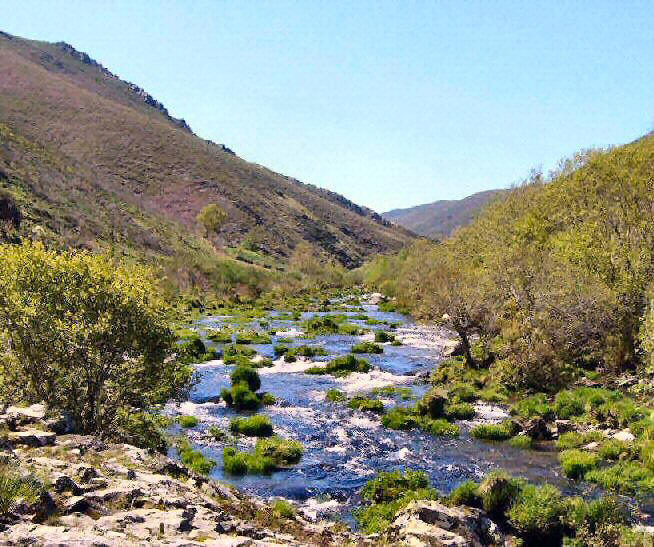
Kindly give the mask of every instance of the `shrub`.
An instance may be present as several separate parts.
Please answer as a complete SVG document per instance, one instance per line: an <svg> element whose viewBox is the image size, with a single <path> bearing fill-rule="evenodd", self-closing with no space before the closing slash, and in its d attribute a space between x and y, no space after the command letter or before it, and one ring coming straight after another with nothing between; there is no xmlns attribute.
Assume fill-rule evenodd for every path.
<svg viewBox="0 0 654 547"><path fill-rule="evenodd" d="M339 325L338 333L344 335L355 336L359 335L364 334L365 331L356 325L346 323Z"/></svg>
<svg viewBox="0 0 654 547"><path fill-rule="evenodd" d="M403 474L399 471L385 472L378 473L376 477L368 482L363 488L361 492L362 499L376 503L391 501L398 499L406 492L412 490L418 490L428 488L430 483L428 475L423 471L409 471Z"/></svg>
<svg viewBox="0 0 654 547"><path fill-rule="evenodd" d="M461 383L456 383L448 392L448 397L451 401L455 403L462 402L470 402L475 401L478 397L478 392L471 386L467 384Z"/></svg>
<svg viewBox="0 0 654 547"><path fill-rule="evenodd" d="M521 416L521 417L528 418L539 416L546 420L550 420L554 418L554 411L552 406L547 401L547 396L544 394L537 394L530 397L525 398L518 402L513 408L514 412Z"/></svg>
<svg viewBox="0 0 654 547"><path fill-rule="evenodd" d="M235 341L238 344L271 344L272 341L269 335L265 334L258 333L253 331L241 331L236 334Z"/></svg>
<svg viewBox="0 0 654 547"><path fill-rule="evenodd" d="M116 430L110 436L115 442L126 443L142 448L150 449L165 454L168 448L168 442L166 436L165 429L169 424L169 419L163 416L146 412L137 412L121 409L117 417Z"/></svg>
<svg viewBox="0 0 654 547"><path fill-rule="evenodd" d="M575 449L569 449L571 450L566 450L560 454L560 459L564 474L568 477L574 479L581 479L590 470L597 466L599 462L599 456L596 454Z"/></svg>
<svg viewBox="0 0 654 547"><path fill-rule="evenodd" d="M272 505L272 511L274 515L278 518L293 518L296 513L295 506L291 503L285 500L276 500Z"/></svg>
<svg viewBox="0 0 654 547"><path fill-rule="evenodd" d="M432 418L439 418L445 415L445 405L447 401L447 396L443 391L437 388L432 388L419 402L417 406L417 411L419 414L428 416Z"/></svg>
<svg viewBox="0 0 654 547"><path fill-rule="evenodd" d="M402 407L395 407L382 416L382 424L388 428L398 430L408 430L417 427L419 422L418 418L413 410Z"/></svg>
<svg viewBox="0 0 654 547"><path fill-rule="evenodd" d="M518 480L513 478L504 471L493 471L486 476L479 487L479 494L481 498L483 509L493 518L501 518L509 507L512 505L517 498L522 488L522 483Z"/></svg>
<svg viewBox="0 0 654 547"><path fill-rule="evenodd" d="M312 367L304 371L308 374L322 375L323 374L330 374L336 376L346 376L353 372L369 372L371 368L370 363L363 359L359 359L350 354L350 355L339 357L331 361L324 367Z"/></svg>
<svg viewBox="0 0 654 547"><path fill-rule="evenodd" d="M591 431L583 434L576 432L568 432L561 435L556 444L557 449L562 450L573 448L578 448L595 441L601 441L605 439L604 434L599 431Z"/></svg>
<svg viewBox="0 0 654 547"><path fill-rule="evenodd" d="M230 430L232 433L260 437L272 435L273 429L272 423L269 417L262 415L255 415L247 418L234 418L230 423Z"/></svg>
<svg viewBox="0 0 654 547"><path fill-rule="evenodd" d="M239 410L256 410L261 406L261 401L257 395L251 391L245 383L239 383L232 387L231 396L232 401L230 405Z"/></svg>
<svg viewBox="0 0 654 547"><path fill-rule="evenodd" d="M13 468L5 464L0 466L0 516L5 516L12 512L16 503L19 499L23 499L29 503L35 503L44 490L43 485L36 479L30 476L26 477L19 475Z"/></svg>
<svg viewBox="0 0 654 547"><path fill-rule="evenodd" d="M231 374L231 379L233 386L242 383L246 383L250 391L255 392L261 387L261 381L259 375L256 370L250 367L242 366L237 366Z"/></svg>
<svg viewBox="0 0 654 547"><path fill-rule="evenodd" d="M204 206L196 216L196 221L204 227L207 235L218 231L228 218L228 216L224 209L215 203L211 203Z"/></svg>
<svg viewBox="0 0 654 547"><path fill-rule="evenodd" d="M380 343L395 342L396 340L394 335L390 333L383 331L376 331L375 336L375 342Z"/></svg>
<svg viewBox="0 0 654 547"><path fill-rule="evenodd" d="M211 425L208 430L208 434L212 436L216 441L221 441L225 439L226 435L224 431L219 427L215 425Z"/></svg>
<svg viewBox="0 0 654 547"><path fill-rule="evenodd" d="M459 426L450 423L444 419L437 419L423 418L419 423L421 429L433 435L442 436L457 437L460 432Z"/></svg>
<svg viewBox="0 0 654 547"><path fill-rule="evenodd" d="M269 392L265 392L260 398L260 400L262 404L267 406L276 404L277 400L275 396L271 393Z"/></svg>
<svg viewBox="0 0 654 547"><path fill-rule="evenodd" d="M479 439L497 441L502 441L507 440L514 436L518 431L519 429L513 421L508 420L500 424L484 424L476 426L470 432L472 436Z"/></svg>
<svg viewBox="0 0 654 547"><path fill-rule="evenodd" d="M352 346L351 351L353 353L379 354L383 353L383 348L378 344L371 342L361 342L363 343L356 344Z"/></svg>
<svg viewBox="0 0 654 547"><path fill-rule="evenodd" d="M339 332L339 327L338 323L328 316L323 316L321 317L314 317L307 321L305 327L305 331L310 334L335 334Z"/></svg>
<svg viewBox="0 0 654 547"><path fill-rule="evenodd" d="M601 458L607 460L632 459L637 456L636 451L636 447L631 443L626 442L613 439L609 439L602 443L599 448L598 453Z"/></svg>
<svg viewBox="0 0 654 547"><path fill-rule="evenodd" d="M346 400L346 395L342 392L336 389L329 389L326 395L326 399L330 401L331 402L341 402L345 400Z"/></svg>
<svg viewBox="0 0 654 547"><path fill-rule="evenodd" d="M273 437L266 439L261 439L257 442L255 450L256 454L262 457L270 458L277 466L286 466L298 463L304 452L304 446L298 441L290 440L279 437Z"/></svg>
<svg viewBox="0 0 654 547"><path fill-rule="evenodd" d="M654 491L654 474L648 468L637 462L619 462L610 467L601 469L591 469L585 475L586 480L594 482L607 489L620 494L633 494L639 492L652 494Z"/></svg>
<svg viewBox="0 0 654 547"><path fill-rule="evenodd" d="M70 415L77 430L82 433L111 433L118 414L124 408L147 408L184 394L191 382L194 369L171 357L175 350L175 338L168 319L170 309L165 302L153 271L143 266L117 264L112 258L79 251L64 253L46 250L42 244L0 245L0 331L5 333L0 351L6 355L0 364L0 373L6 388L28 401L46 402L49 408Z"/></svg>
<svg viewBox="0 0 654 547"><path fill-rule="evenodd" d="M467 420L471 419L475 416L476 412L474 408L471 404L467 403L457 403L453 404L450 404L447 406L446 413L449 419Z"/></svg>
<svg viewBox="0 0 654 547"><path fill-rule="evenodd" d="M317 356L325 356L329 354L323 347L319 346L313 346L303 345L297 347L291 348L288 352L287 357L304 357L309 358Z"/></svg>
<svg viewBox="0 0 654 547"><path fill-rule="evenodd" d="M193 449L191 443L186 439L181 439L178 443L178 449L182 463L186 465L190 469L195 472L204 475L208 475L215 466L217 464L213 460L206 458L201 451Z"/></svg>
<svg viewBox="0 0 654 547"><path fill-rule="evenodd" d="M568 419L573 417L580 416L584 413L584 403L579 397L575 396L574 392L568 391L562 391L556 395L554 406L554 410L559 419Z"/></svg>
<svg viewBox="0 0 654 547"><path fill-rule="evenodd" d="M234 334L233 330L229 329L220 329L222 330L212 331L208 333L208 338L214 342L219 343L224 343L231 344L233 340L233 336Z"/></svg>
<svg viewBox="0 0 654 547"><path fill-rule="evenodd" d="M261 455L238 451L232 447L224 447L223 457L225 470L228 474L236 475L253 474L270 474L275 468L275 464L272 459Z"/></svg>
<svg viewBox="0 0 654 547"><path fill-rule="evenodd" d="M482 500L479 491L479 485L473 481L469 480L462 483L450 494L449 499L450 503L454 505L463 505L473 507L481 508L482 504Z"/></svg>
<svg viewBox="0 0 654 547"><path fill-rule="evenodd" d="M384 413L384 407L382 402L378 400L368 398L361 396L356 396L349 401L348 406L351 408L364 411L368 411L378 413Z"/></svg>
<svg viewBox="0 0 654 547"><path fill-rule="evenodd" d="M198 418L194 416L183 415L178 417L178 423L184 428L192 428L197 426L199 422Z"/></svg>
<svg viewBox="0 0 654 547"><path fill-rule="evenodd" d="M566 512L566 508L560 491L551 485L536 486L526 485L521 491L515 503L510 509L507 514L509 522L520 536L525 539L527 544L535 544L542 543L548 545L559 545L563 535L562 519Z"/></svg>

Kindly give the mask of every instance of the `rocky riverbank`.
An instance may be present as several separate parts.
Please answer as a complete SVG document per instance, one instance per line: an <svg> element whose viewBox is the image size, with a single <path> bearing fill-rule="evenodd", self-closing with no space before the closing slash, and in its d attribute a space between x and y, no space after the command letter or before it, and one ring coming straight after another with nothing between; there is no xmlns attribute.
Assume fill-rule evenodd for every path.
<svg viewBox="0 0 654 547"><path fill-rule="evenodd" d="M234 488L191 472L182 465L165 456L125 444L110 444L91 436L84 436L48 431L56 422L45 419L45 410L40 404L25 408L11 407L0 419L14 430L6 434L0 454L4 473L11 469L32 485L31 495L16 498L0 522L0 545L73 545L116 546L153 544L158 545L368 545L399 544L422 545L480 545L501 540L495 526L479 511L466 508L449 508L435 501L416 502L400 513L384 536L365 536L352 532L338 522L312 520L298 513L284 516L277 514L273 506L241 494Z"/></svg>

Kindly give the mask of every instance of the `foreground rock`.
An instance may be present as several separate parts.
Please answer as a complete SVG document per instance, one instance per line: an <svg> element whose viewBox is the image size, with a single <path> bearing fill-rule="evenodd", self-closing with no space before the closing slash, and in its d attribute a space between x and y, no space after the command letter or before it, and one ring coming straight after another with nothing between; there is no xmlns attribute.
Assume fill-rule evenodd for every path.
<svg viewBox="0 0 654 547"><path fill-rule="evenodd" d="M384 534L383 540L393 545L422 546L452 546L479 547L489 545L504 545L504 539L493 522L480 511L476 509L465 507L448 507L436 501L414 501L396 516L394 521Z"/></svg>
<svg viewBox="0 0 654 547"><path fill-rule="evenodd" d="M0 545L93 545L122 546L152 544L157 545L285 545L369 544L368 540L358 537L336 523L313 524L298 516L287 518L276 516L268 505L260 501L247 498L234 489L194 473L167 457L125 444L106 444L93 437L72 435L58 436L53 436L53 446L42 446L38 443L4 448L0 456L22 472L38 479L43 486L37 500L28 501L17 500L10 514L0 518Z"/></svg>

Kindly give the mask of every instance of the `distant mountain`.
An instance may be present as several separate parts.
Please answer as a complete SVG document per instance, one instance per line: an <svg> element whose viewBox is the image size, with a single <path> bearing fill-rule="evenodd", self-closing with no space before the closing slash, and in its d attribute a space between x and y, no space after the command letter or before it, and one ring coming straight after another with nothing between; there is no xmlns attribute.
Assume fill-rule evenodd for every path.
<svg viewBox="0 0 654 547"><path fill-rule="evenodd" d="M174 263L196 276L198 264L204 266L236 249L246 248L248 253L266 257L268 267L285 263L299 243L306 243L317 253L348 266L357 266L372 254L400 249L413 235L383 219L380 215L337 194L282 175L239 158L229 147L197 137L183 119L172 118L166 107L137 85L124 81L87 55L64 42L50 43L27 40L0 32L0 212L18 207L20 215L20 233L69 247L117 248L126 253ZM217 233L206 237L195 216L208 203L217 203L227 214L227 220ZM0 241L5 226L0 215Z"/></svg>
<svg viewBox="0 0 654 547"><path fill-rule="evenodd" d="M471 222L483 206L495 197L507 191L505 190L490 190L479 192L459 200L442 200L409 208L395 209L381 214L384 218L417 234L437 239L450 235L454 230Z"/></svg>

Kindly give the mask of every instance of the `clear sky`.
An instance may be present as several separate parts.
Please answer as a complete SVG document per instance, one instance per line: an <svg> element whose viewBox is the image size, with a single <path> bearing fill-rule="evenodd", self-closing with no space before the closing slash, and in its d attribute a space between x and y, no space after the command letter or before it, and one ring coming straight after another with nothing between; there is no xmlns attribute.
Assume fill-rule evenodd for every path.
<svg viewBox="0 0 654 547"><path fill-rule="evenodd" d="M123 78L140 85L165 104L173 115L185 118L198 135L228 145L240 156L306 182L324 186L379 211L443 199L459 198L479 190L506 186L525 177L532 167L552 168L560 158L585 147L625 143L654 128L654 6L651 2L399 1L243 1L147 1L1 0L0 29L28 38L70 42Z"/></svg>

